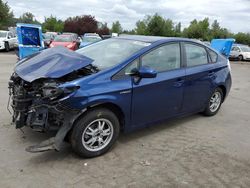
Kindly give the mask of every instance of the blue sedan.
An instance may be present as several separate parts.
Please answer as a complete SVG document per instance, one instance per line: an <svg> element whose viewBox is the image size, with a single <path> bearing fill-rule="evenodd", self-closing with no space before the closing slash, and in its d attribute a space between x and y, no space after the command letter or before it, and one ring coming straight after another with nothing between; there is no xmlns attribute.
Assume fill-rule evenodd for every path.
<svg viewBox="0 0 250 188"><path fill-rule="evenodd" d="M12 99L13 115L13 120L17 128L28 126L37 131L45 132L54 129L58 130L57 134L52 138L41 143L27 148L28 152L38 152L52 149L60 150L64 140L68 140L71 144L74 151L82 157L94 157L105 153L113 146L121 131L128 132L171 118L202 112L207 116L212 116L216 114L229 93L231 86L230 64L227 58L202 43L188 39L125 35L98 42L74 52L61 47L44 50L35 55L25 58L18 63L10 80L9 86Z"/></svg>

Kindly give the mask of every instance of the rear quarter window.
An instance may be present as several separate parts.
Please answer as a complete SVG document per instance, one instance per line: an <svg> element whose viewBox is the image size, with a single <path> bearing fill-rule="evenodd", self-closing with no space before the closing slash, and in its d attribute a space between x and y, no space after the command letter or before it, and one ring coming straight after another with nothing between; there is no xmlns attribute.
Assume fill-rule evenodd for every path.
<svg viewBox="0 0 250 188"><path fill-rule="evenodd" d="M211 63L216 63L218 58L218 57L217 53L209 49L207 49L209 55L211 60Z"/></svg>
<svg viewBox="0 0 250 188"><path fill-rule="evenodd" d="M194 44L189 43L185 43L186 59L187 63L187 67L197 66L199 65L203 65L208 63L208 55L206 49L204 47Z"/></svg>

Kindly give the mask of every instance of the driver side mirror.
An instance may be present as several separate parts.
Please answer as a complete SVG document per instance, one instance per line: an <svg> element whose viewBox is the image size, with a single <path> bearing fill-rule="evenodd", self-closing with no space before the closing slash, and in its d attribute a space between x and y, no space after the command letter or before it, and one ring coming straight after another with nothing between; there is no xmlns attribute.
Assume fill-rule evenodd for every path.
<svg viewBox="0 0 250 188"><path fill-rule="evenodd" d="M155 78L157 74L157 72L153 69L149 67L145 66L143 66L138 69L136 68L132 69L130 75L137 76L141 78Z"/></svg>

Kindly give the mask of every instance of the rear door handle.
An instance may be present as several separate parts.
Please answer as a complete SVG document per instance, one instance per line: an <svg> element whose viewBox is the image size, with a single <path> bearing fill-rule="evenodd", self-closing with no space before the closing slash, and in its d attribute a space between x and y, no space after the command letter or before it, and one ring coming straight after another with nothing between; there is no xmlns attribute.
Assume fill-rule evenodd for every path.
<svg viewBox="0 0 250 188"><path fill-rule="evenodd" d="M181 87L183 84L185 80L181 78L178 78L180 79L176 79L178 80L174 82L174 86L177 87Z"/></svg>
<svg viewBox="0 0 250 188"><path fill-rule="evenodd" d="M215 72L211 71L208 73L208 75L209 77L214 78L215 78Z"/></svg>

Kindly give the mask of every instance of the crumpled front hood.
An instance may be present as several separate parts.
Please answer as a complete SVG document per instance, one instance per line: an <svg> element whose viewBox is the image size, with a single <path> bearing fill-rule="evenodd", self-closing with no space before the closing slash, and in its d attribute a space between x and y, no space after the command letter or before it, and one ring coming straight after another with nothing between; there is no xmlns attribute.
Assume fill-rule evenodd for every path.
<svg viewBox="0 0 250 188"><path fill-rule="evenodd" d="M31 82L38 79L43 78L59 78L74 71L85 67L93 62L93 60L76 52L71 51L64 47L56 47L44 50L32 56L23 59L17 64L15 68L15 72L23 79L28 82Z"/></svg>

